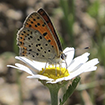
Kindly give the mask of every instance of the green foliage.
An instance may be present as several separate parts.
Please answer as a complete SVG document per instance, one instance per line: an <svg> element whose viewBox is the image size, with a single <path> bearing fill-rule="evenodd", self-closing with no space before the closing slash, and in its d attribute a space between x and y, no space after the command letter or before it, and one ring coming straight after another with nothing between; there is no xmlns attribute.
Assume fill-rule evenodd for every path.
<svg viewBox="0 0 105 105"><path fill-rule="evenodd" d="M73 29L74 19L74 1L72 0L71 1L67 0L60 0L61 7L64 15L62 16L64 16L63 19L64 22L66 27L65 30L67 31L69 38L69 43L72 45L70 46L75 46L74 41Z"/></svg>
<svg viewBox="0 0 105 105"><path fill-rule="evenodd" d="M80 80L80 77L76 77L73 81L71 85L70 84L66 92L63 96L63 100L60 99L60 105L63 105L68 98L72 95L76 88L76 87Z"/></svg>

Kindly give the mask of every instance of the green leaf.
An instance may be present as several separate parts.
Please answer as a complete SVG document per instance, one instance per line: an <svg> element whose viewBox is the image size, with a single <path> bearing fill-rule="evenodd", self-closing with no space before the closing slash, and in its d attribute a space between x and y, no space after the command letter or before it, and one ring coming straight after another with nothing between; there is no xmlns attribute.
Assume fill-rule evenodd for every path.
<svg viewBox="0 0 105 105"><path fill-rule="evenodd" d="M70 84L66 92L63 96L63 100L60 99L60 104L58 105L63 105L66 100L71 96L76 88L76 87L80 80L80 79L79 75L78 77L76 77L73 81L71 85Z"/></svg>

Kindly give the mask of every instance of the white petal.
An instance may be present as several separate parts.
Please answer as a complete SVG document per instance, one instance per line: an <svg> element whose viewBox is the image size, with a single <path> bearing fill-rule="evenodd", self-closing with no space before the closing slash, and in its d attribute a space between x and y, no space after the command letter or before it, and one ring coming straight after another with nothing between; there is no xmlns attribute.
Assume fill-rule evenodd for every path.
<svg viewBox="0 0 105 105"><path fill-rule="evenodd" d="M78 57L77 57L73 60L68 68L68 71L71 72L77 69L83 65L88 59L88 56L91 54L87 53L84 53L84 54Z"/></svg>
<svg viewBox="0 0 105 105"><path fill-rule="evenodd" d="M84 72L86 72L90 71L92 67L93 67L100 62L98 60L96 57L95 59L93 59L85 63L82 67L84 70ZM89 69L90 69L90 70L89 71Z"/></svg>
<svg viewBox="0 0 105 105"><path fill-rule="evenodd" d="M68 77L65 77L65 80L70 80L75 77L79 75L85 71L82 69L77 69L77 70L71 73L70 74Z"/></svg>
<svg viewBox="0 0 105 105"><path fill-rule="evenodd" d="M74 52L74 48L70 47L66 47L68 48L65 48L63 52L67 57L66 59L67 67L69 66L74 56L75 50ZM65 67L65 63L64 64L63 62L62 67Z"/></svg>
<svg viewBox="0 0 105 105"><path fill-rule="evenodd" d="M15 65L21 70L26 72L32 75L35 74L37 73L33 71L27 67L21 64L17 63Z"/></svg>
<svg viewBox="0 0 105 105"><path fill-rule="evenodd" d="M7 67L9 67L13 68L18 69L18 67L11 65L7 65Z"/></svg>
<svg viewBox="0 0 105 105"><path fill-rule="evenodd" d="M29 78L34 78L42 80L52 81L53 79L47 77L42 75L40 75L36 74L38 75L28 76L26 77Z"/></svg>
<svg viewBox="0 0 105 105"><path fill-rule="evenodd" d="M88 69L83 72L86 72L95 71L97 68L97 66L92 66L94 67L88 68Z"/></svg>
<svg viewBox="0 0 105 105"><path fill-rule="evenodd" d="M70 73L70 76L66 77L65 76L65 80L68 80L73 78L79 75L84 72L87 72L96 70L97 68L95 65L99 63L98 59L94 59L90 61L85 63L85 64L78 69Z"/></svg>
<svg viewBox="0 0 105 105"><path fill-rule="evenodd" d="M40 70L44 67L43 66L40 62L36 63L37 61L30 60L25 57L16 56L15 58L22 61L32 68L36 70ZM45 63L44 64L45 66Z"/></svg>
<svg viewBox="0 0 105 105"><path fill-rule="evenodd" d="M11 67L17 69L24 71L32 75L36 73L32 73L34 72L27 67L21 64L17 63L15 65L17 66L7 65L7 67Z"/></svg>

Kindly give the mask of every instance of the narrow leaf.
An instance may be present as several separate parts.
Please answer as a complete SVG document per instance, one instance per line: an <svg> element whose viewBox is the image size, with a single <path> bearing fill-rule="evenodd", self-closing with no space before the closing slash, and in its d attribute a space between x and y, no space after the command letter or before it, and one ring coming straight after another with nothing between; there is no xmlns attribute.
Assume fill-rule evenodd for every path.
<svg viewBox="0 0 105 105"><path fill-rule="evenodd" d="M76 88L76 87L80 80L80 79L79 75L78 77L76 77L73 81L71 85L70 84L66 92L63 96L63 100L60 99L60 104L58 105L63 105L66 100L71 96Z"/></svg>

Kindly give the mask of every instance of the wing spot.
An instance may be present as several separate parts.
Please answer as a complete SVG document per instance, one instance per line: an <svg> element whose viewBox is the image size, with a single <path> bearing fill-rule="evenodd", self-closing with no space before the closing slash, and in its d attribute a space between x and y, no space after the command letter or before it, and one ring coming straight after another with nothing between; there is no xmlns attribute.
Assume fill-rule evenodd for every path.
<svg viewBox="0 0 105 105"><path fill-rule="evenodd" d="M43 52L46 53L46 51Z"/></svg>
<svg viewBox="0 0 105 105"><path fill-rule="evenodd" d="M43 27L46 25L42 24Z"/></svg>
<svg viewBox="0 0 105 105"><path fill-rule="evenodd" d="M45 57L43 54L42 57Z"/></svg>
<svg viewBox="0 0 105 105"><path fill-rule="evenodd" d="M42 44L37 44L40 46Z"/></svg>
<svg viewBox="0 0 105 105"><path fill-rule="evenodd" d="M24 43L20 41L20 44L24 44Z"/></svg>
<svg viewBox="0 0 105 105"><path fill-rule="evenodd" d="M47 34L47 32L43 33L43 36L46 36Z"/></svg>
<svg viewBox="0 0 105 105"><path fill-rule="evenodd" d="M40 36L40 39L42 39L42 36Z"/></svg>
<svg viewBox="0 0 105 105"><path fill-rule="evenodd" d="M37 23L38 26L40 26L40 23Z"/></svg>
<svg viewBox="0 0 105 105"><path fill-rule="evenodd" d="M39 51L40 51L40 49L36 49Z"/></svg>
<svg viewBox="0 0 105 105"><path fill-rule="evenodd" d="M40 39L36 39L39 41L40 41Z"/></svg>
<svg viewBox="0 0 105 105"><path fill-rule="evenodd" d="M32 25L29 25L30 28Z"/></svg>
<svg viewBox="0 0 105 105"><path fill-rule="evenodd" d="M23 33L26 33L26 31L23 31Z"/></svg>
<svg viewBox="0 0 105 105"><path fill-rule="evenodd" d="M33 54L32 57L35 57Z"/></svg>
<svg viewBox="0 0 105 105"><path fill-rule="evenodd" d="M48 46L48 44L45 44L45 46Z"/></svg>
<svg viewBox="0 0 105 105"><path fill-rule="evenodd" d="M39 54L40 53L36 53L37 57Z"/></svg>
<svg viewBox="0 0 105 105"><path fill-rule="evenodd" d="M37 25L34 26L37 27Z"/></svg>
<svg viewBox="0 0 105 105"><path fill-rule="evenodd" d="M31 47L31 45L28 46Z"/></svg>
<svg viewBox="0 0 105 105"><path fill-rule="evenodd" d="M46 25L45 21L42 25L44 27Z"/></svg>
<svg viewBox="0 0 105 105"><path fill-rule="evenodd" d="M36 19L33 19L33 21L36 21Z"/></svg>
<svg viewBox="0 0 105 105"><path fill-rule="evenodd" d="M50 50L47 51L50 52Z"/></svg>
<svg viewBox="0 0 105 105"><path fill-rule="evenodd" d="M28 38L29 40L31 39L29 38Z"/></svg>
<svg viewBox="0 0 105 105"><path fill-rule="evenodd" d="M49 23L49 21L45 21L48 23Z"/></svg>
<svg viewBox="0 0 105 105"><path fill-rule="evenodd" d="M31 35L30 38L33 38Z"/></svg>
<svg viewBox="0 0 105 105"><path fill-rule="evenodd" d="M19 38L22 39L22 37Z"/></svg>
<svg viewBox="0 0 105 105"><path fill-rule="evenodd" d="M30 22L33 24L33 21Z"/></svg>
<svg viewBox="0 0 105 105"><path fill-rule="evenodd" d="M29 49L29 51L32 51L32 49Z"/></svg>
<svg viewBox="0 0 105 105"><path fill-rule="evenodd" d="M42 44L36 44L36 47L40 46Z"/></svg>
<svg viewBox="0 0 105 105"><path fill-rule="evenodd" d="M32 30L30 33L32 34Z"/></svg>
<svg viewBox="0 0 105 105"><path fill-rule="evenodd" d="M48 40L48 42L51 42L51 40Z"/></svg>
<svg viewBox="0 0 105 105"><path fill-rule="evenodd" d="M40 49L43 49L41 46Z"/></svg>
<svg viewBox="0 0 105 105"><path fill-rule="evenodd" d="M37 19L40 19L40 17L37 17Z"/></svg>

